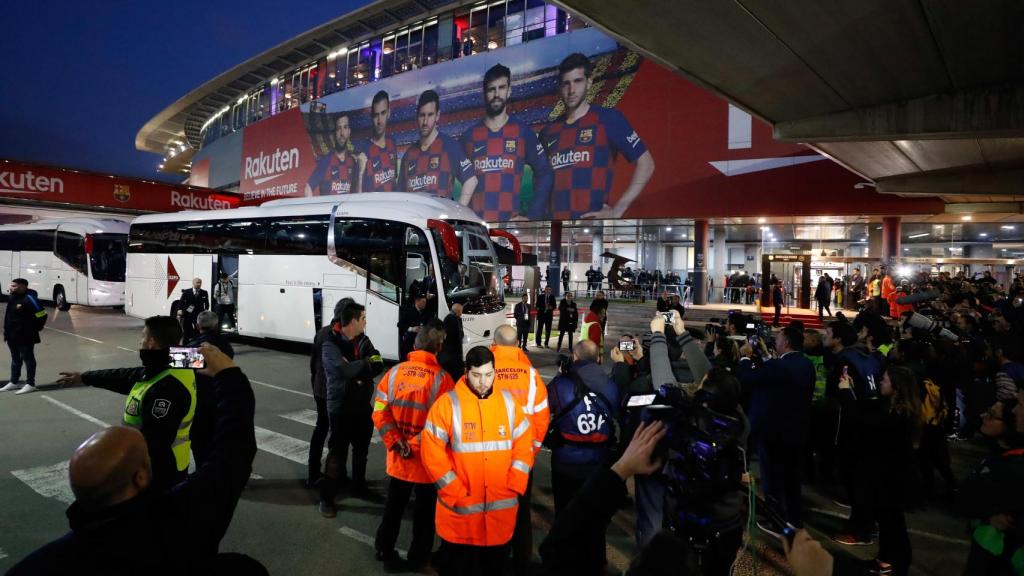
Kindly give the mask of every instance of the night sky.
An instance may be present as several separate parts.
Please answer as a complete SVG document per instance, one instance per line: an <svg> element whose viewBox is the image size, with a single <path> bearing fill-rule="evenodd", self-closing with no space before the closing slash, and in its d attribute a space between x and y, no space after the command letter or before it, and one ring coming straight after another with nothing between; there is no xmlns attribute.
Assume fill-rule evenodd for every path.
<svg viewBox="0 0 1024 576"><path fill-rule="evenodd" d="M182 178L157 173L160 156L134 149L134 137L142 125L169 104L220 73L288 39L366 4L367 0L291 3L256 0L148 2L101 0L96 2L39 0L3 3L3 32L0 36L0 158L177 182Z"/></svg>

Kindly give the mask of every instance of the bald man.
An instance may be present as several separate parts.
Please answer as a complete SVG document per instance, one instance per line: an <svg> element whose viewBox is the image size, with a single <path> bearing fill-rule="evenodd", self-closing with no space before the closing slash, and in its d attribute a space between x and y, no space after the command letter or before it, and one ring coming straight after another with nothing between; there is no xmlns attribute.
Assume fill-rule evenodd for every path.
<svg viewBox="0 0 1024 576"><path fill-rule="evenodd" d="M8 575L80 574L193 574L224 570L244 574L266 574L262 566L250 558L235 554L217 554L217 548L230 522L236 503L249 477L256 448L254 433L254 396L248 380L232 360L208 343L200 347L208 368L203 372L213 378L217 421L209 460L185 481L163 492L154 487L151 461L147 441L138 430L128 427L110 427L93 435L76 449L69 466L69 480L76 499L66 511L72 531L35 551L11 569Z"/></svg>

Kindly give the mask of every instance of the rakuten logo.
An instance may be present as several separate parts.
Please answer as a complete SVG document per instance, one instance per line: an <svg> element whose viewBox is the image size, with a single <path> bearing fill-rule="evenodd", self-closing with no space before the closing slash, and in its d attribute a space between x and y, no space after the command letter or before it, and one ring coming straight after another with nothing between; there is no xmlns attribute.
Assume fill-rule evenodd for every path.
<svg viewBox="0 0 1024 576"><path fill-rule="evenodd" d="M256 184L261 184L299 166L299 151L297 147L283 151L277 147L272 154L259 153L257 157L245 157L244 179L254 180Z"/></svg>
<svg viewBox="0 0 1024 576"><path fill-rule="evenodd" d="M429 186L436 186L438 182L438 177L435 175L425 175L421 176L416 176L408 179L408 188L411 190L417 190L425 188Z"/></svg>
<svg viewBox="0 0 1024 576"><path fill-rule="evenodd" d="M570 150L552 155L550 159L552 168L555 169L565 168L577 163L589 163L591 160L590 152L588 150L580 151Z"/></svg>
<svg viewBox="0 0 1024 576"><path fill-rule="evenodd" d="M484 172L488 172L506 170L511 170L515 168L515 161L509 158L501 157L494 158L490 157L482 157L484 158L479 158L474 161L474 166L477 171Z"/></svg>
<svg viewBox="0 0 1024 576"><path fill-rule="evenodd" d="M64 192L64 184L62 179L54 177L37 176L30 171L22 173L0 172L0 192L17 193L30 193L53 192L61 194Z"/></svg>
<svg viewBox="0 0 1024 576"><path fill-rule="evenodd" d="M187 209L207 210L228 209L232 208L231 203L226 201L207 197L197 196L189 192L182 193L172 189L171 196L171 206Z"/></svg>
<svg viewBox="0 0 1024 576"><path fill-rule="evenodd" d="M381 185L390 181L395 177L395 172L394 168L390 168L385 171L379 172L374 174L374 181L376 185Z"/></svg>

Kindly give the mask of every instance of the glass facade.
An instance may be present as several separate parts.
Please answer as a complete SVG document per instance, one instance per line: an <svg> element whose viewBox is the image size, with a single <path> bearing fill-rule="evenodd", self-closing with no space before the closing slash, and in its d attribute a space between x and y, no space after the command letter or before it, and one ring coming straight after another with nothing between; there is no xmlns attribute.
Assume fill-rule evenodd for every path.
<svg viewBox="0 0 1024 576"><path fill-rule="evenodd" d="M206 122L201 132L203 146L225 135L268 117L312 101L329 94L427 66L586 27L587 23L539 0L498 0L491 2L482 2L396 29L349 46L342 47L316 60L284 73L226 107Z"/></svg>

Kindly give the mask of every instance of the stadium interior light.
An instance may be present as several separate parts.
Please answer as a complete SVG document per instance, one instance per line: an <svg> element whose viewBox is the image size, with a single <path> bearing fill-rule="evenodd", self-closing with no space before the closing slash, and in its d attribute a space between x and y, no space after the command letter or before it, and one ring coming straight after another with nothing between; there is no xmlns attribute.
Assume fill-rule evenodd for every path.
<svg viewBox="0 0 1024 576"><path fill-rule="evenodd" d="M585 228L583 231L583 233L588 234L590 233L589 228Z"/></svg>
<svg viewBox="0 0 1024 576"><path fill-rule="evenodd" d="M341 47L343 48L339 48L336 52L336 57L345 56L348 52L348 48L346 47Z"/></svg>
<svg viewBox="0 0 1024 576"><path fill-rule="evenodd" d="M965 215L961 217L962 222L963 221L970 221L972 220L972 216L970 215Z"/></svg>
<svg viewBox="0 0 1024 576"><path fill-rule="evenodd" d="M1002 228L1000 229L1007 230L1015 230L1015 226L1013 225L1004 225L1000 227Z"/></svg>
<svg viewBox="0 0 1024 576"><path fill-rule="evenodd" d="M236 103L239 105L244 104L245 101L247 97L245 94L238 99Z"/></svg>
<svg viewBox="0 0 1024 576"><path fill-rule="evenodd" d="M279 84L280 80L279 78L275 78L270 81L270 85L273 86L277 86L275 85Z"/></svg>
<svg viewBox="0 0 1024 576"><path fill-rule="evenodd" d="M763 224L766 222L766 218L762 217L760 217L756 220L759 224Z"/></svg>
<svg viewBox="0 0 1024 576"><path fill-rule="evenodd" d="M672 231L672 227L671 226L668 226L664 228L666 232L670 232Z"/></svg>

